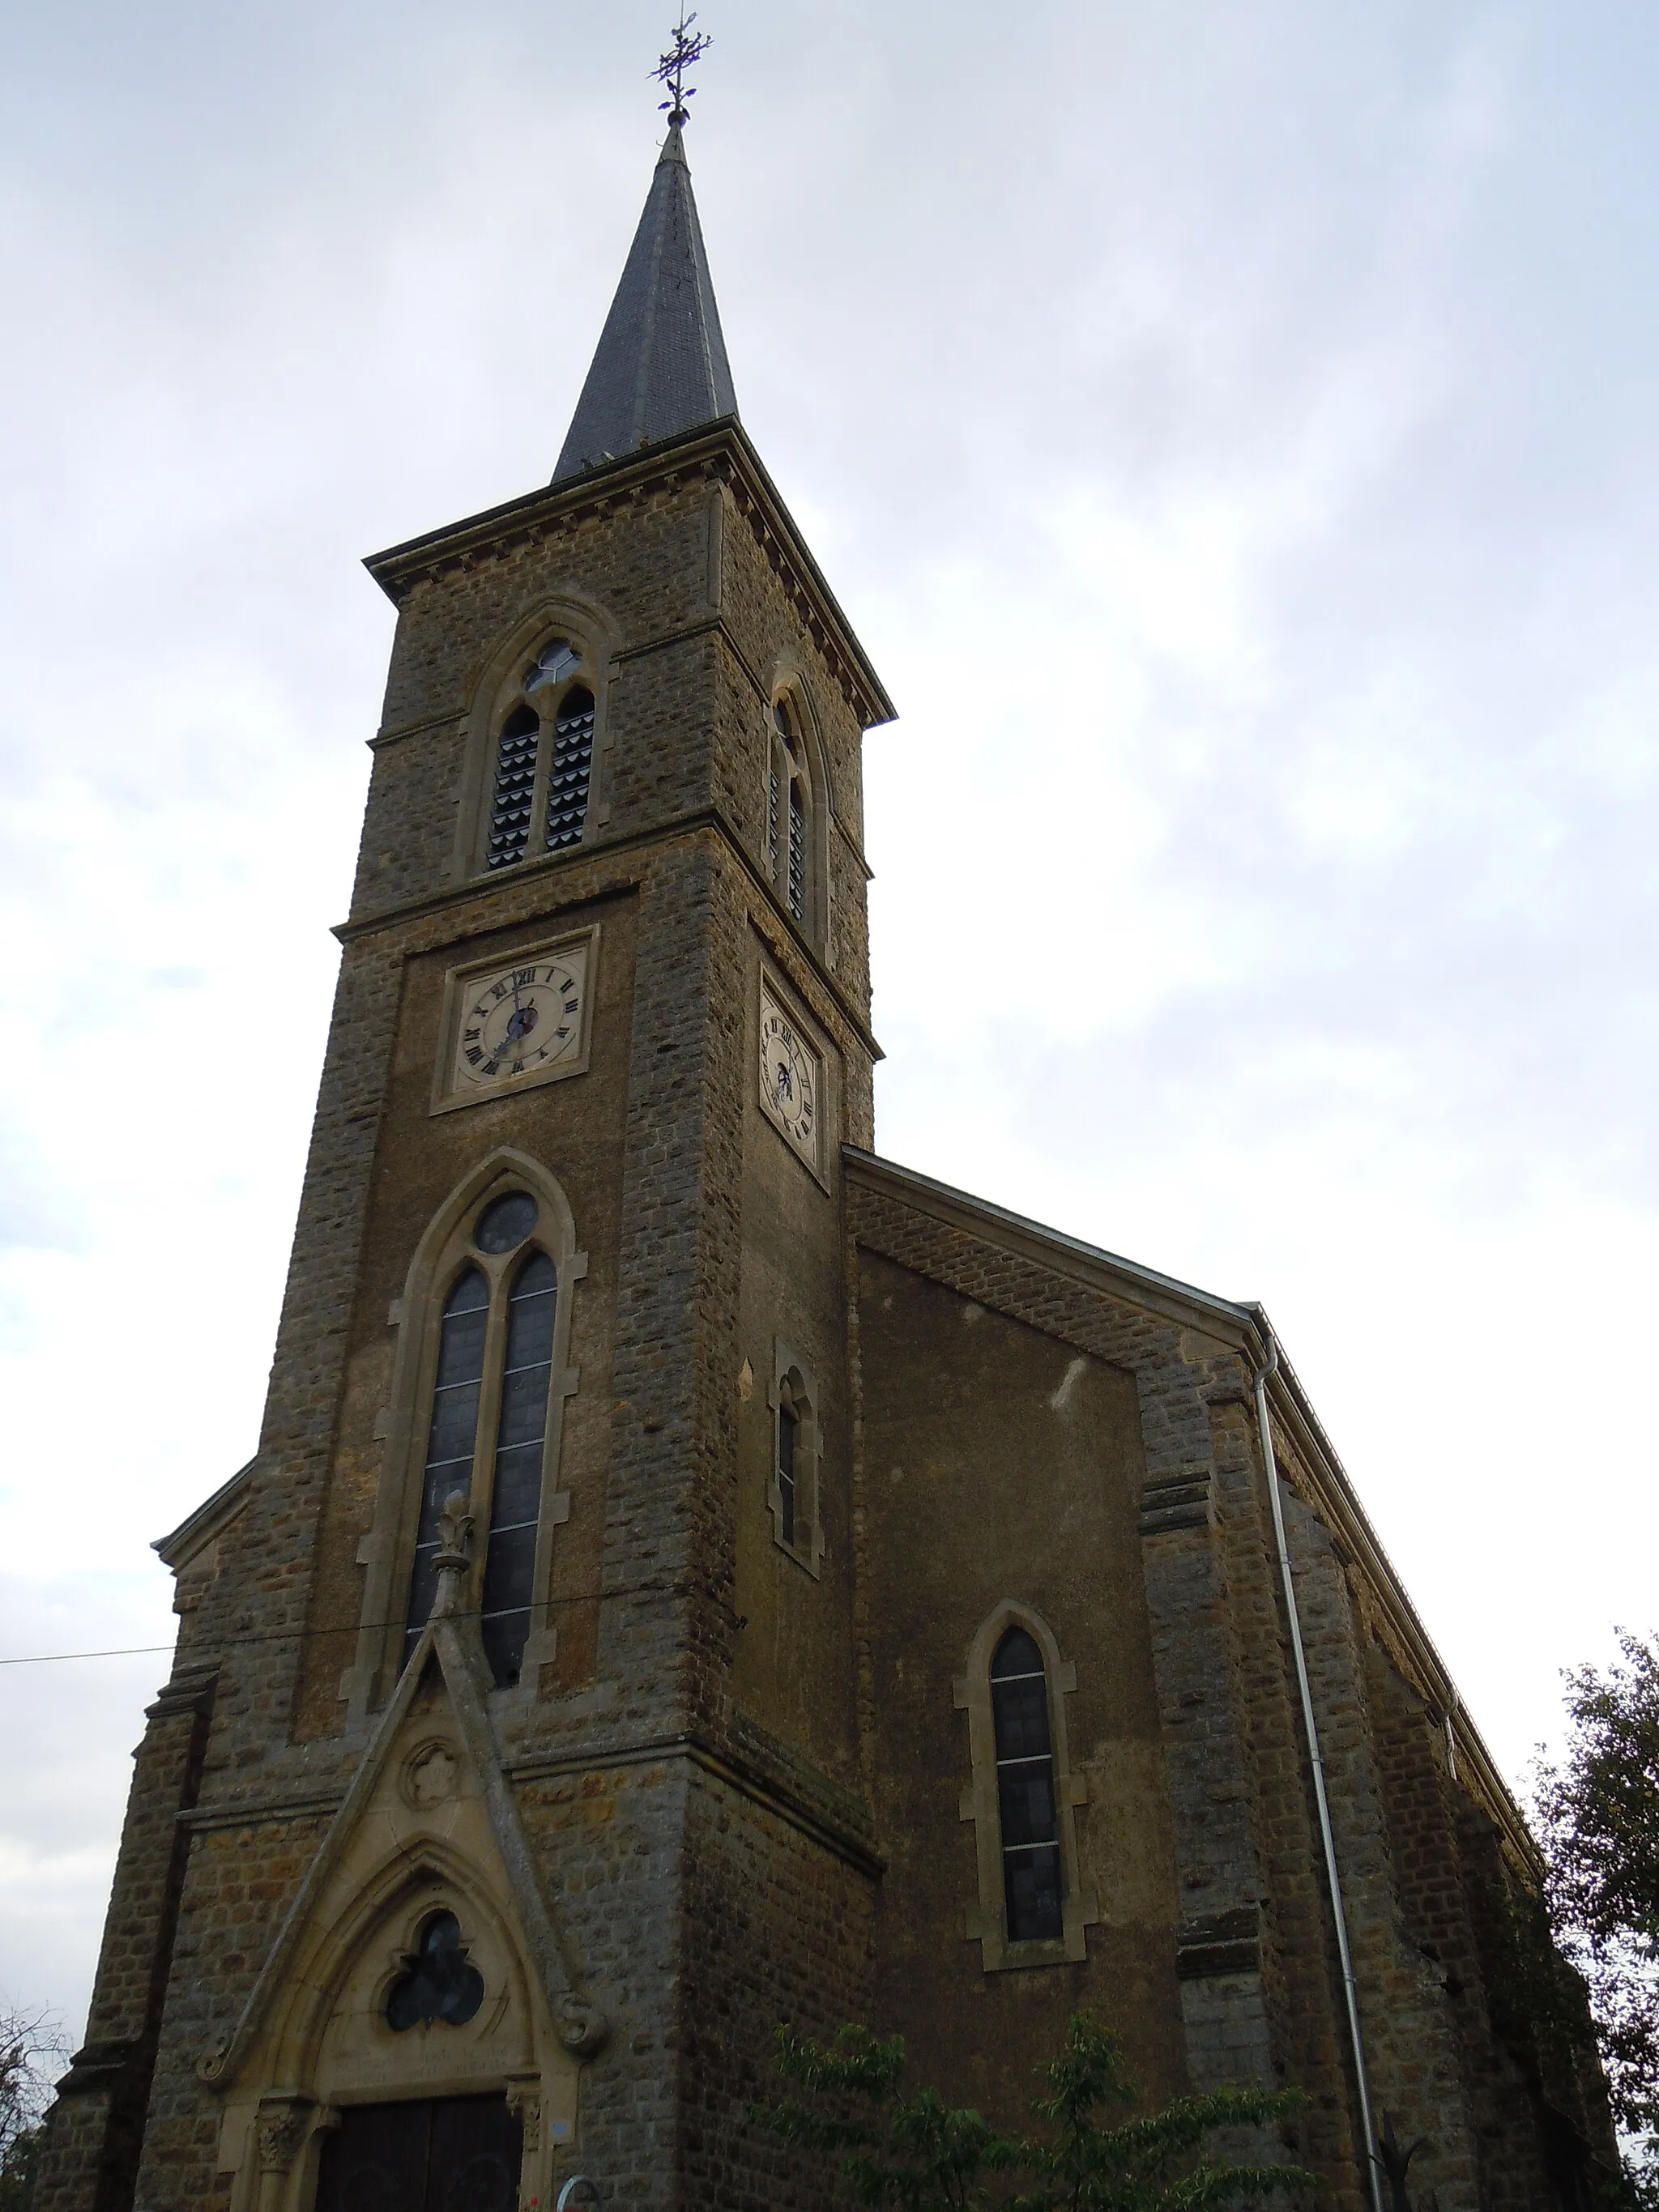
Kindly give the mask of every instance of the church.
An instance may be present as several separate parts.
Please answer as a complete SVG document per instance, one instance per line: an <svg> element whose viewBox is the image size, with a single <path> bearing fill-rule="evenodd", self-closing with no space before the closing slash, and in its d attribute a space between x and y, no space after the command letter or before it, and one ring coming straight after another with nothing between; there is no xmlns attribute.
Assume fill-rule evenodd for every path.
<svg viewBox="0 0 1659 2212"><path fill-rule="evenodd" d="M1546 2033L1532 1992L1563 1981L1537 1917L1538 1852L1261 1307L1217 1297L882 1158L874 1127L861 743L895 708L739 420L675 97L641 219L550 483L371 558L398 621L268 1398L256 1456L156 1547L177 1581L178 1650L140 1742L86 2037L50 2115L37 2212L689 2212L830 2205L833 2180L753 2124L780 2022L819 2036L851 2020L906 2039L914 2080L1016 2128L1073 2013L1086 2007L1118 2033L1149 2103L1229 2083L1298 2087L1304 2109L1251 2154L1315 2167L1337 2212L1574 2212L1617 2170L1603 2090L1583 2021Z"/></svg>

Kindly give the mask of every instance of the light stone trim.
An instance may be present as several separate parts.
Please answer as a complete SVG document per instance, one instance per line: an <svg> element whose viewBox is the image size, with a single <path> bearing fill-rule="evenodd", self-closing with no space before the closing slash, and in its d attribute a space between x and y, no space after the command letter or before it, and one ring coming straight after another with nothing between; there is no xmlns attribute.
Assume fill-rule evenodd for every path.
<svg viewBox="0 0 1659 2212"><path fill-rule="evenodd" d="M766 1401L771 1410L771 1463L767 1495L775 1544L816 1579L820 1577L826 1543L822 1521L820 1485L822 1434L818 1388L811 1366L781 1340L775 1338L772 1374ZM780 1474L781 1418L787 1390L799 1422L795 1480L794 1540L786 1540Z"/></svg>
<svg viewBox="0 0 1659 2212"><path fill-rule="evenodd" d="M1006 1597L981 1624L969 1647L965 1673L952 1684L955 1706L968 1712L972 1780L960 1799L959 1819L975 1823L979 1899L964 1914L963 1939L979 1941L986 1972L1078 1962L1086 1957L1085 1929L1101 1918L1095 1897L1081 1890L1073 1809L1088 1802L1087 1784L1071 1773L1064 1698L1077 1689L1075 1664L1061 1658L1054 1634L1037 1613L1018 1601ZM1036 1642L1043 1656L1060 1837L1062 1888L1062 1934L1059 1939L1012 1941L1007 1932L990 1668L1001 1638L1011 1626L1024 1628Z"/></svg>
<svg viewBox="0 0 1659 2212"><path fill-rule="evenodd" d="M493 1150L458 1186L423 1233L389 1323L398 1334L374 1528L360 1543L358 1559L367 1567L356 1656L340 1682L350 1729L362 1730L372 1710L389 1694L399 1671L444 1297L465 1264L485 1272L492 1291L471 1503L482 1528L489 1528L507 1298L499 1293L532 1243L547 1251L557 1273L552 1368L532 1595L532 1624L520 1685L494 1695L521 1713L535 1701L539 1673L557 1648L549 1601L556 1529L569 1518L570 1496L557 1486L566 1401L580 1389L580 1372L568 1362L574 1287L587 1274L588 1255L577 1249L574 1217L561 1184L540 1163L511 1146ZM543 1212L536 1232L514 1252L495 1258L475 1252L466 1236L471 1220L495 1190L521 1187L533 1193ZM476 1588L483 1570L476 1564L471 1572Z"/></svg>

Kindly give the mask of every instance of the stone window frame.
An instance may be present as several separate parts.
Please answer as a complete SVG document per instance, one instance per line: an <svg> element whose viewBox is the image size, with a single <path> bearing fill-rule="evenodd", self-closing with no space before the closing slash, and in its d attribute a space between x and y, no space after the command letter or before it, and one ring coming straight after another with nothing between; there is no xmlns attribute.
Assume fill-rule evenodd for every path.
<svg viewBox="0 0 1659 2212"><path fill-rule="evenodd" d="M954 1705L967 1713L972 1779L960 1797L959 1820L975 1823L978 1900L963 1913L963 1940L980 1942L984 1972L1073 1964L1086 1958L1085 1929L1100 1919L1096 1900L1082 1888L1074 1811L1089 1802L1088 1784L1071 1771L1065 1699L1077 1689L1076 1664L1062 1658L1055 1635L1034 1607L1006 1597L985 1617L969 1644L964 1673L952 1683ZM1011 1626L1024 1629L1038 1645L1044 1664L1060 1852L1062 1932L1059 1937L1012 1941L1007 1935L1004 1866L990 1669L1003 1638Z"/></svg>
<svg viewBox="0 0 1659 2212"><path fill-rule="evenodd" d="M815 1579L820 1577L826 1544L823 1523L821 1487L822 1443L821 1400L812 1368L781 1339L775 1338L771 1380L765 1398L770 1412L767 1501L775 1545ZM786 1540L783 1503L781 1487L781 1420L786 1389L799 1424L796 1453L793 1542Z"/></svg>
<svg viewBox="0 0 1659 2212"><path fill-rule="evenodd" d="M418 1243L402 1296L392 1303L387 1323L398 1332L391 1403L375 1426L384 1449L374 1527L359 1542L357 1559L367 1571L356 1661L341 1680L349 1723L362 1724L390 1696L401 1670L406 1614L425 1465L430 1405L446 1297L465 1267L477 1266L491 1285L489 1336L477 1435L493 1436L508 1283L532 1244L546 1251L557 1274L550 1393L532 1589L532 1624L518 1683L491 1691L506 1711L535 1703L541 1669L555 1657L557 1638L548 1597L556 1529L568 1519L572 1498L558 1484L566 1404L580 1388L580 1370L568 1359L574 1291L587 1272L589 1256L577 1247L574 1216L560 1182L541 1164L512 1147L500 1147L470 1171L435 1214ZM493 1198L522 1187L537 1198L541 1217L532 1237L505 1255L480 1255L471 1243L470 1227ZM494 1446L476 1455L471 1505L482 1532L489 1530ZM480 1540L472 1575L481 1578L487 1543Z"/></svg>
<svg viewBox="0 0 1659 2212"><path fill-rule="evenodd" d="M452 874L455 879L500 880L586 851L611 817L611 782L609 696L619 641L615 626L598 604L576 596L560 594L545 599L513 626L478 672L465 711L465 765ZM526 702L525 677L541 649L556 637L565 638L581 655L564 689L580 679L594 696L595 715L586 817L580 842L554 853L530 848L514 866L492 871L488 866L489 831L499 732L509 714ZM550 720L544 714L532 804L532 838L538 825L544 832Z"/></svg>
<svg viewBox="0 0 1659 2212"><path fill-rule="evenodd" d="M822 951L829 942L829 824L830 811L827 772L816 718L801 672L792 667L777 673L769 689L761 811L761 867L778 906L811 945ZM796 917L788 898L787 788L793 775L805 787L806 876L802 915ZM772 845L771 791L773 775L780 776L781 805L775 853ZM799 743L792 748L776 728L776 714L783 706Z"/></svg>

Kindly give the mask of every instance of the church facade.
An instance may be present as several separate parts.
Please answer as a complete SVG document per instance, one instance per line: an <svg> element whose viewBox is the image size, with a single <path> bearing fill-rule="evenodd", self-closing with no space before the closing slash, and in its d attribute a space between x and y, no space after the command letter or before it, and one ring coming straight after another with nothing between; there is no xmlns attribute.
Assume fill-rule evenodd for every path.
<svg viewBox="0 0 1659 2212"><path fill-rule="evenodd" d="M1614 2156L1593 2054L1534 2021L1536 1850L1260 1309L1215 1297L885 1161L875 1151L860 744L894 709L739 422L677 118L552 483L370 561L399 614L332 1024L258 1454L158 1548L178 1579L179 1648L140 1744L87 2036L51 2116L40 2212L507 2212L583 2201L654 2212L829 2203L830 2187L748 2122L779 2022L821 2034L851 2019L906 2037L917 2077L1012 2125L1079 2006L1116 2028L1150 2099L1235 2081L1299 2086L1309 2104L1267 2151L1317 2168L1334 2207L1577 2208ZM1369 2151L1383 2130L1418 2150L1402 2195Z"/></svg>

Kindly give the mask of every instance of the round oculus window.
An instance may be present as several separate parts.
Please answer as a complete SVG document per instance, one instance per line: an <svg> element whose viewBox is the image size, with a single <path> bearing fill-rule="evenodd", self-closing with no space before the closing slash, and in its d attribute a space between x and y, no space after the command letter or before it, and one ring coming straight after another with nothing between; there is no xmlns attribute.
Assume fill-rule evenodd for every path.
<svg viewBox="0 0 1659 2212"><path fill-rule="evenodd" d="M533 1197L526 1192L514 1191L495 1199L483 1209L475 1229L474 1240L478 1250L495 1256L511 1252L525 1241L538 1224L538 1208Z"/></svg>

